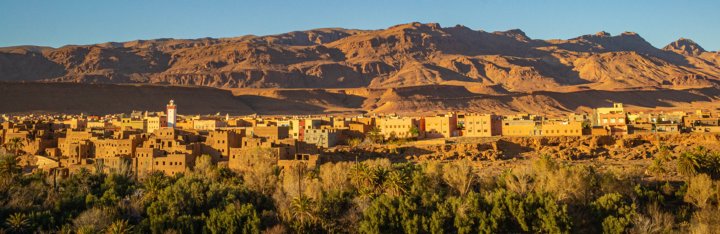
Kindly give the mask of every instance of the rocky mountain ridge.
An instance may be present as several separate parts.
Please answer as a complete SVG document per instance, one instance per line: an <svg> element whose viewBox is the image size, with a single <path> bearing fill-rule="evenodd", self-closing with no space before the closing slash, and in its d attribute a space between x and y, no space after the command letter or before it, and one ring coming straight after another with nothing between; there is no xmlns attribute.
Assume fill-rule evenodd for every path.
<svg viewBox="0 0 720 234"><path fill-rule="evenodd" d="M378 88L426 85L499 86L509 91L522 92L565 90L571 87L605 90L662 86L685 87L714 86L720 78L720 60L716 52L709 52L690 40L681 39L661 49L655 48L636 33L627 32L614 36L604 32L563 40L542 40L532 39L519 29L497 32L474 30L461 25L442 27L438 24L408 23L381 30L354 30L334 28L299 31L276 35L213 39L207 38L189 40L163 39L52 48L31 46L0 48L0 81L27 81L118 84L122 83L200 86L219 88L354 88L363 87Z"/></svg>

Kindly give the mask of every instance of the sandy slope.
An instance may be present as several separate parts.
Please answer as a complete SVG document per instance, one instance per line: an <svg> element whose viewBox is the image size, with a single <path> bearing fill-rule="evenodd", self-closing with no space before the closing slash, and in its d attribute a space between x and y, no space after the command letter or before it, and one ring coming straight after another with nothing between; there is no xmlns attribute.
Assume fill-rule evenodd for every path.
<svg viewBox="0 0 720 234"><path fill-rule="evenodd" d="M691 110L700 108L713 109L720 107L720 90L713 88L704 88L677 90L668 89L609 91L579 89L567 92L557 92L543 91L530 93L510 92L488 94L461 86L449 86L437 85L394 88L305 89L237 89L227 90L210 88L138 85L17 83L0 83L0 113L31 112L35 111L100 114L126 112L133 110L162 111L168 99L176 99L181 113L198 114L228 113L235 114L346 114L369 113L396 113L410 115L441 113L448 111L462 111L505 114L512 113L530 113L556 115L572 112L584 112L596 107L608 106L615 102L624 102L630 110Z"/></svg>

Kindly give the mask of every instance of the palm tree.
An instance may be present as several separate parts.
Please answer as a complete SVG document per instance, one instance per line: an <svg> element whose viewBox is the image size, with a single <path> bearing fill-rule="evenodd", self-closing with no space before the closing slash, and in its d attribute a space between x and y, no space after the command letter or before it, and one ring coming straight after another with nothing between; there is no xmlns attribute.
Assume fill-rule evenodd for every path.
<svg viewBox="0 0 720 234"><path fill-rule="evenodd" d="M14 151L15 155L19 155L19 154L21 150L25 145L25 143L23 139L18 137L17 137L7 140L9 141L5 144L5 148L10 151Z"/></svg>
<svg viewBox="0 0 720 234"><path fill-rule="evenodd" d="M347 144L348 142L348 146L350 146L352 150L356 149L362 142L362 139L360 138L350 138L352 139L348 139Z"/></svg>
<svg viewBox="0 0 720 234"><path fill-rule="evenodd" d="M361 196L374 196L377 192L380 185L385 172L383 169L379 168L374 169L369 167L363 163L359 163L353 168L351 181L358 190Z"/></svg>
<svg viewBox="0 0 720 234"><path fill-rule="evenodd" d="M17 156L12 154L4 154L0 155L0 175L8 175L12 176L13 175L17 172L21 170L20 166L18 164Z"/></svg>
<svg viewBox="0 0 720 234"><path fill-rule="evenodd" d="M109 234L121 234L128 233L132 230L132 226L128 224L128 220L116 220L106 229L106 233Z"/></svg>
<svg viewBox="0 0 720 234"><path fill-rule="evenodd" d="M418 127L414 126L413 127L409 129L409 135L413 138L417 139L419 136L420 132Z"/></svg>
<svg viewBox="0 0 720 234"><path fill-rule="evenodd" d="M375 127L374 127L366 134L368 134L368 138L374 143L381 143L382 139L381 131L379 128Z"/></svg>
<svg viewBox="0 0 720 234"><path fill-rule="evenodd" d="M443 165L443 174L442 176L446 183L456 190L462 198L471 190L477 179L474 169L469 160L459 160Z"/></svg>
<svg viewBox="0 0 720 234"><path fill-rule="evenodd" d="M386 194L393 196L402 196L405 192L407 177L405 173L401 169L397 169L389 172L383 184L385 188Z"/></svg>
<svg viewBox="0 0 720 234"><path fill-rule="evenodd" d="M6 224L12 232L19 233L21 233L28 230L25 229L29 228L30 222L26 215L22 213L15 213L6 219Z"/></svg>
<svg viewBox="0 0 720 234"><path fill-rule="evenodd" d="M698 163L696 159L692 155L685 153L680 156L677 160L677 169L678 171L681 175L690 177L695 175L698 173L696 168L697 168Z"/></svg>
<svg viewBox="0 0 720 234"><path fill-rule="evenodd" d="M316 217L313 212L312 208L314 207L314 201L310 198L306 197L301 194L300 196L294 198L291 202L291 211L294 218L296 218L300 225L300 226L304 228L316 221Z"/></svg>

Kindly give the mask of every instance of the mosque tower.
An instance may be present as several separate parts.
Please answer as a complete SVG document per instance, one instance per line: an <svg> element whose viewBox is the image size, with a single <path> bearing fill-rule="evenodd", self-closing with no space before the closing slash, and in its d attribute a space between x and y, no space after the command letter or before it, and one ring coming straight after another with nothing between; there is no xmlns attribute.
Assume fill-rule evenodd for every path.
<svg viewBox="0 0 720 234"><path fill-rule="evenodd" d="M177 107L174 103L174 100L170 100L169 104L167 106L167 126L171 128L173 128L176 126L177 112Z"/></svg>

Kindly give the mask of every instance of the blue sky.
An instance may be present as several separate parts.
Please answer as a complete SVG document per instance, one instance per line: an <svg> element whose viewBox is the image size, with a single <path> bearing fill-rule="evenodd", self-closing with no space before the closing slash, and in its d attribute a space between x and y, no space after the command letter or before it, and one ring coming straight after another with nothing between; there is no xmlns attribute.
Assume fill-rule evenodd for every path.
<svg viewBox="0 0 720 234"><path fill-rule="evenodd" d="M589 1L575 0L517 1L509 0L439 1L435 0L401 1L384 0L342 1L335 0L295 1L163 0L121 0L117 1L85 0L0 0L0 46L28 45L59 46L70 44L88 44L112 41L129 41L139 39L171 38L230 37L250 34L259 35L275 34L291 31L327 27L336 27L366 29L379 29L398 24L416 21L423 22L436 22L445 27L461 24L477 30L493 31L520 28L530 37L538 39L565 39L605 30L615 35L625 31L637 32L656 47L661 47L681 37L693 39L707 50L720 50L720 1L712 0L681 1L659 0L607 0Z"/></svg>

